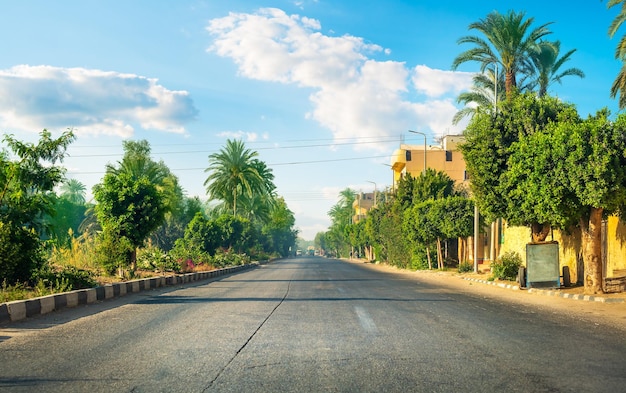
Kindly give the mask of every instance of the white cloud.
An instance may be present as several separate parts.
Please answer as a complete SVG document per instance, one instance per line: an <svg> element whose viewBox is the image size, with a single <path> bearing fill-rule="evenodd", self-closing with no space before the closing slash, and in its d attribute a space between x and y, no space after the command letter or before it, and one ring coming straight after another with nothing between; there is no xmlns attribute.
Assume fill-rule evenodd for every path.
<svg viewBox="0 0 626 393"><path fill-rule="evenodd" d="M450 71L433 69L423 65L419 65L414 68L412 77L412 81L416 90L422 92L430 97L439 97L448 94L453 93L457 94L463 91L469 90L473 86L472 79L475 73Z"/></svg>
<svg viewBox="0 0 626 393"><path fill-rule="evenodd" d="M238 139L243 140L246 142L256 142L259 138L259 134L252 132L245 132L240 130L238 131L227 131L216 134L220 137L224 137L230 139ZM268 139L267 133L261 136L262 139Z"/></svg>
<svg viewBox="0 0 626 393"><path fill-rule="evenodd" d="M471 81L471 74L436 70L421 65L410 71L403 62L373 60L368 56L382 52L389 55L390 50L365 42L363 38L347 35L336 37L320 33L321 25L319 21L297 15L288 15L282 10L265 8L253 14L232 13L225 17L211 20L206 29L216 37L208 50L221 56L233 59L240 75L251 79L292 84L313 89L310 99L313 105L307 116L332 131L335 138L383 137L395 136L409 129L428 129L437 136L461 131L460 127L452 127L452 118L458 110L454 104L455 94L466 89ZM390 147L379 144L358 146L386 151ZM427 97L418 101L410 98L424 93Z"/></svg>
<svg viewBox="0 0 626 393"><path fill-rule="evenodd" d="M104 134L125 137L132 136L136 127L147 129L178 133L185 133L184 124L196 118L197 111L187 92L169 90L158 84L157 80L135 75L80 68L63 68L48 66L19 65L5 70L0 70L0 126L4 129L14 129L37 132L44 128L73 128L77 134Z"/></svg>

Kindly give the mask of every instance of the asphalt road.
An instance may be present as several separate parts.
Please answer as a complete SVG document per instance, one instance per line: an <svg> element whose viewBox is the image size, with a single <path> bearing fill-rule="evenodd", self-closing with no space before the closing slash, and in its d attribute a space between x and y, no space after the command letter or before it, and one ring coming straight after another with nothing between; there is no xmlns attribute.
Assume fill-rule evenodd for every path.
<svg viewBox="0 0 626 393"><path fill-rule="evenodd" d="M626 390L626 336L623 331L528 304L516 304L437 285L432 281L375 269L369 266L316 257L303 257L276 262L212 281L131 295L93 305L61 311L0 327L0 392L432 392L617 392Z"/></svg>

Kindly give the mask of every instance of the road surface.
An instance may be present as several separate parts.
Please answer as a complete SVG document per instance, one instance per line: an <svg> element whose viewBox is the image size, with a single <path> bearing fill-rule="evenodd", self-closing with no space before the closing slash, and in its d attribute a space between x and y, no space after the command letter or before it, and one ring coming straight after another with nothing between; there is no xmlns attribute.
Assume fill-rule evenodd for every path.
<svg viewBox="0 0 626 393"><path fill-rule="evenodd" d="M368 265L315 257L301 257L279 261L211 281L155 290L45 315L0 327L0 392L428 392L617 392L626 390L626 336L622 330L532 304L493 297L483 292L459 291L416 276L373 268Z"/></svg>

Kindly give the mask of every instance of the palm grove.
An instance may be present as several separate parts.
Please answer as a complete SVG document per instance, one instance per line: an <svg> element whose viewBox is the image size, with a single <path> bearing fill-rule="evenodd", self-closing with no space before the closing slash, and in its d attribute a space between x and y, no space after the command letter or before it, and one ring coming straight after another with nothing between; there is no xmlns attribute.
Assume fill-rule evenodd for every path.
<svg viewBox="0 0 626 393"><path fill-rule="evenodd" d="M466 105L454 118L455 123L466 117L471 118L464 132L466 141L461 147L470 177L471 190L457 190L443 174L429 170L415 178L405 175L394 193L389 194L364 220L354 224L345 218L356 193L345 189L339 203L329 212L333 223L327 232L318 234L317 242L347 256L351 247L373 250L377 258L401 267L423 268L432 266L431 260L436 258L440 267L446 254L441 242L472 235L473 204L478 205L482 218L489 222L501 218L513 225L528 226L534 242L544 242L551 229L560 229L568 232L577 231L581 234L585 293L602 293L601 223L610 214L624 215L626 203L626 117L620 114L613 118L605 108L583 119L574 106L549 95L548 90L553 83L562 83L565 76L584 78L582 70L565 66L576 50L561 54L561 41L549 41L551 23L536 26L533 18L513 11L503 14L495 11L469 26L469 30L478 34L461 37L457 43L468 48L453 59L452 70L467 62L478 64L481 72L475 76L473 89L458 96L458 103ZM626 65L619 74L610 90L611 97L619 96L620 109L626 107ZM607 6L621 5L620 13L609 28L609 36L613 36L626 18L625 2L612 0ZM619 42L615 55L623 63L626 59L626 37Z"/></svg>
<svg viewBox="0 0 626 393"><path fill-rule="evenodd" d="M124 157L115 164L107 165L103 180L93 188L95 204L85 203L85 186L75 180L65 178L62 163L67 147L76 139L71 129L54 139L49 131L43 130L37 143L24 143L9 135L3 137L7 148L0 156L0 280L2 288L33 285L40 289L65 290L95 285L97 275L112 275L133 276L138 269L157 271L187 271L195 269L208 269L286 255L296 242L295 218L283 199L276 195L272 170L240 141L229 140L221 151L210 155L205 184L210 203L204 203L197 197L186 197L175 176L164 163L151 160L148 141L124 141Z"/></svg>

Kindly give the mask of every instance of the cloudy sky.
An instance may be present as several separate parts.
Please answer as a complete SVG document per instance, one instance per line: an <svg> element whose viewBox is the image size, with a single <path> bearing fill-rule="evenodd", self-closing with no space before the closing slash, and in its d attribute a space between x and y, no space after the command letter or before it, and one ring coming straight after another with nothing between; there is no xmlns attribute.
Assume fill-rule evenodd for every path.
<svg viewBox="0 0 626 393"><path fill-rule="evenodd" d="M462 133L464 124L453 125L451 119L459 108L455 101L459 93L468 89L477 65L467 63L454 73L450 67L454 58L470 47L457 45L457 39L471 33L467 27L492 11L524 11L537 25L551 22L552 40L560 40L562 52L577 49L568 66L583 69L586 79L566 78L563 85L552 85L548 92L576 105L583 116L605 107L617 112L616 100L609 98L610 87L621 66L612 56L618 39L609 40L607 30L618 9L607 10L605 0L575 0L564 7L556 2L408 0L365 1L291 0L275 1L249 0L132 0L3 1L0 22L0 131L33 142L44 127L56 134L71 127L78 136L66 160L67 176L83 182L89 190L103 178L105 165L122 159L122 140L149 140L154 160L163 160L179 178L187 194L206 198L204 183L209 154L219 151L227 139L240 138L273 169L278 190L296 216L296 225L306 240L327 229L330 222L327 214L342 189L370 192L391 186L390 156L401 142L421 144L423 136L408 133L409 129L427 133L429 145L442 135Z"/></svg>

